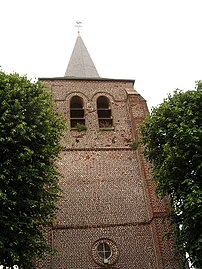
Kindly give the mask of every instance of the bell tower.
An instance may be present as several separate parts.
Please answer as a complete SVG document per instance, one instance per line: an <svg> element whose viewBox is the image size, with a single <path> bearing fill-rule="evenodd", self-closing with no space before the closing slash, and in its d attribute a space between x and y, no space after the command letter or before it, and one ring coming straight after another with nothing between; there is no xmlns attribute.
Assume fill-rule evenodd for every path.
<svg viewBox="0 0 202 269"><path fill-rule="evenodd" d="M63 191L63 196L58 205L59 209L56 222L49 228L49 242L57 251L56 255L49 257L38 265L39 268L48 269L98 269L102 268L127 269L175 269L179 268L178 262L175 258L172 248L173 242L161 239L170 226L162 219L169 210L166 200L159 200L155 194L155 188L149 168L142 154L143 149L139 143L139 127L148 112L146 101L134 88L135 80L123 79L112 79L100 77L80 35L77 39L64 77L46 78L41 79L52 93L58 111L64 115L68 125L68 129L64 135L62 142L64 149L58 162L58 168L61 174L60 185Z"/></svg>

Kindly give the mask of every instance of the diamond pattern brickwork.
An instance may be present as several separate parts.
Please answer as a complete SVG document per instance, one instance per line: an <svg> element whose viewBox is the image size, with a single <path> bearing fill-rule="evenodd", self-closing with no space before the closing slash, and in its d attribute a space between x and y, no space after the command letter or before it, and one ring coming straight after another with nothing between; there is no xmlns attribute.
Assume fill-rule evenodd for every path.
<svg viewBox="0 0 202 269"><path fill-rule="evenodd" d="M60 203L60 208L58 219L59 223L70 225L99 225L104 224L141 222L148 218L147 214L146 205L144 194L144 190L138 165L136 159L137 157L133 150L104 150L98 151L70 151L63 153L60 163L60 168L63 175L60 183L64 193Z"/></svg>

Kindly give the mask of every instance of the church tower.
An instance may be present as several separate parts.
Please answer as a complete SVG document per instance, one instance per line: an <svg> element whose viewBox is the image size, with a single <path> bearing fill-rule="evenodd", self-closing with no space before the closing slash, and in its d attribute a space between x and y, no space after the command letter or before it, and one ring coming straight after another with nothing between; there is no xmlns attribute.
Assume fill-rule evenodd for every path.
<svg viewBox="0 0 202 269"><path fill-rule="evenodd" d="M162 237L170 226L162 219L169 209L166 201L158 199L155 194L155 187L146 162L142 153L143 149L139 143L139 127L148 112L148 108L144 99L134 88L135 80L123 79L112 79L100 77L80 35L77 39L64 77L45 78L41 79L51 91L58 111L64 115L67 121L68 127L62 142L64 149L58 162L58 167L61 174L60 185L63 191L63 196L59 203L59 208L57 220L49 229L49 243L58 251L55 255L38 264L38 268L49 269L99 269L103 268L114 269L178 269L179 266L172 249L172 241L163 240Z"/></svg>

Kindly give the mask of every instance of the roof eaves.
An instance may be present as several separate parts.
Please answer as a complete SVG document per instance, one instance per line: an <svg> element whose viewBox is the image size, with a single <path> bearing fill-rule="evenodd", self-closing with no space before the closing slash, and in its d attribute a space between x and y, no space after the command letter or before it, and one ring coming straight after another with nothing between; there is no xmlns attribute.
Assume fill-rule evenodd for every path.
<svg viewBox="0 0 202 269"><path fill-rule="evenodd" d="M87 81L85 80L92 81L116 81L129 82L133 82L134 85L135 81L134 79L120 79L108 78L94 77L96 78L90 77L91 78L81 77L69 77L65 76L67 77L56 77L46 78L48 77L39 78L39 80L83 80Z"/></svg>

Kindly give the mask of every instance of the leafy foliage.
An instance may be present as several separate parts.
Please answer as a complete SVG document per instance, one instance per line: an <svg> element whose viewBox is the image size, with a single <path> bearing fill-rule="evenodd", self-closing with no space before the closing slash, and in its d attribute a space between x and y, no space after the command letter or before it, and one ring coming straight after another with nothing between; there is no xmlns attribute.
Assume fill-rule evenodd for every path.
<svg viewBox="0 0 202 269"><path fill-rule="evenodd" d="M154 178L157 184L157 191L162 196L169 194L172 209L171 220L173 227L173 232L176 237L176 243L179 250L188 253L191 261L195 268L202 268L202 173L202 83L198 81L197 89L195 90L184 92L177 90L174 92L173 96L169 95L160 106L153 108L151 113L146 119L141 129L142 135L142 142L145 148L144 152L146 157L153 165L153 172Z"/></svg>
<svg viewBox="0 0 202 269"><path fill-rule="evenodd" d="M60 140L63 128L63 122L54 111L50 95L46 92L41 82L37 82L33 83L25 77L21 77L17 74L6 74L0 70L0 209L0 252L1 264L9 266L16 264L25 269L32 268L33 257L42 257L44 253L50 251L48 244L44 237L44 233L39 224L52 221L55 215L56 207L55 203L60 195L60 191L58 185L58 176L55 161L61 149L59 142Z"/></svg>
<svg viewBox="0 0 202 269"><path fill-rule="evenodd" d="M130 147L134 150L135 150L139 147L138 146L139 143L135 141L133 141L130 145Z"/></svg>
<svg viewBox="0 0 202 269"><path fill-rule="evenodd" d="M85 125L78 122L77 123L75 127L79 132L85 131L87 128Z"/></svg>

